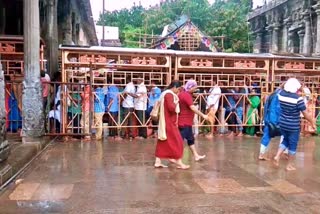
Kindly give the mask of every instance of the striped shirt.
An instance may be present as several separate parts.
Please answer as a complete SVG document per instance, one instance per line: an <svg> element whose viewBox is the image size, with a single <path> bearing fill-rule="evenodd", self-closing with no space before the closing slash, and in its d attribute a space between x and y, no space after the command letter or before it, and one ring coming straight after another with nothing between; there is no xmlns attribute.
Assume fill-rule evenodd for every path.
<svg viewBox="0 0 320 214"><path fill-rule="evenodd" d="M305 102L304 104L303 98L298 95L297 94L284 91L281 91L278 96L279 96L279 100L281 109L280 118L280 128L285 131L292 131L292 132L301 130L300 129L300 112L305 111L306 109Z"/></svg>

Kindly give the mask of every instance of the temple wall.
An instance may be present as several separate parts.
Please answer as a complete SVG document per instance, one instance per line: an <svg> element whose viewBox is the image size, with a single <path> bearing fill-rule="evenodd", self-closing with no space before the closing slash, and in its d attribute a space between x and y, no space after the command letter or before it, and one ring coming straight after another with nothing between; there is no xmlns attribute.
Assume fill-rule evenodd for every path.
<svg viewBox="0 0 320 214"><path fill-rule="evenodd" d="M276 0L270 2L266 5L256 9L253 12L249 14L248 19L253 37L255 41L254 47L255 47L254 51L257 53L267 52L272 53L293 53L305 55L307 56L320 54L320 2L314 2L298 0Z"/></svg>

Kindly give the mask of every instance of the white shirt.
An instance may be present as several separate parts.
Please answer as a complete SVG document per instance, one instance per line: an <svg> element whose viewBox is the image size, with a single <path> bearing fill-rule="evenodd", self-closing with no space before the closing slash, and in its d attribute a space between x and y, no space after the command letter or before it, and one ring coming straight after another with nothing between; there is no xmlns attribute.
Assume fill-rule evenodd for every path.
<svg viewBox="0 0 320 214"><path fill-rule="evenodd" d="M207 98L207 104L206 109L209 109L212 104L214 109L218 109L219 105L219 102L221 94L221 90L219 86L217 85L216 85L210 90L210 94Z"/></svg>
<svg viewBox="0 0 320 214"><path fill-rule="evenodd" d="M61 123L61 109L59 104L56 108L56 110L53 110L49 111L48 116L48 118L53 118L57 120Z"/></svg>
<svg viewBox="0 0 320 214"><path fill-rule="evenodd" d="M129 95L128 94L122 103L122 106L125 108L134 108L134 98L131 96ZM134 86L133 82L131 82L127 84L124 90L124 92L135 94L136 92L135 86Z"/></svg>
<svg viewBox="0 0 320 214"><path fill-rule="evenodd" d="M307 104L310 98L311 94L311 93L310 89L306 87L304 87L303 90L304 96L303 97L305 105L307 105Z"/></svg>
<svg viewBox="0 0 320 214"><path fill-rule="evenodd" d="M49 82L51 81L50 76L46 73L45 72L45 77L44 77L48 83Z"/></svg>
<svg viewBox="0 0 320 214"><path fill-rule="evenodd" d="M138 97L134 99L134 104L135 110L140 110L145 111L147 108L147 103L148 99L147 94L147 89L143 82L139 85L138 85L136 94Z"/></svg>

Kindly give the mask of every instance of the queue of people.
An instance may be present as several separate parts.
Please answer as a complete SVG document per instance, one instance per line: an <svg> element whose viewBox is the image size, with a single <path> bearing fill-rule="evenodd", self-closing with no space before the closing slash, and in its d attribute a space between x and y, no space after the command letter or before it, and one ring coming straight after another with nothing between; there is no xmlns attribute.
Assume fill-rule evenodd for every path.
<svg viewBox="0 0 320 214"><path fill-rule="evenodd" d="M132 141L135 139L145 139L151 137L156 138L158 124L150 119L150 114L155 104L160 98L161 92L163 88L157 86L157 82L153 82L148 86L145 85L143 78L136 78L133 82L131 76L128 76L126 80L127 84L123 88L110 82L90 84L90 77L81 83L76 81L71 85L64 85L63 88L67 95L68 128L75 134L79 134L86 135L85 140L90 140L91 133L95 133L95 137L98 141L106 136L112 139L118 140L123 139L128 139ZM198 86L190 89L186 88L179 94L182 103L193 104L191 109L185 114L193 117L186 118L188 129L191 125L192 134L196 134L200 133L211 139L215 135L232 137L235 136L240 137L244 135L251 136L256 136L261 133L260 126L265 122L260 117L262 109L261 108L262 99L259 85L250 85L244 82L231 80L227 83L212 80L213 82L209 92L204 91L200 91ZM53 110L49 112L49 118L54 118L56 125L56 132L59 132L61 119L61 103L60 101L62 89L60 85L55 86L56 93ZM308 111L315 111L314 103L310 95L303 97ZM306 123L302 123L301 130L311 133L316 131ZM202 112L204 112L208 118L205 123L199 118L203 117ZM179 124L186 130L186 124ZM191 142L188 135L184 138ZM184 111L180 116L184 119ZM316 118L316 112L311 116ZM92 123L90 120L90 115L92 115ZM198 96L199 92L204 95ZM197 84L194 80L192 84ZM305 90L301 93L306 94ZM194 111L196 114L189 113Z"/></svg>
<svg viewBox="0 0 320 214"><path fill-rule="evenodd" d="M289 161L286 170L295 170L293 163L301 131L307 131L311 133L316 132L316 109L313 105L317 105L312 101L311 92L307 87L294 78L289 79L267 98L264 107L264 117L259 122L259 113L261 101L261 95L257 87L231 82L226 88L223 84L214 81L211 90L203 96L205 100L205 107L196 105L195 100L199 91L197 82L191 78L184 84L178 81L174 81L162 92L154 81L149 88L144 83L144 78L136 78L135 83L129 76L124 89L108 82L108 86L95 84L93 90L89 83L91 78L86 79L87 85L76 82L70 86L55 85L54 108L49 113L48 117L55 120L55 130L59 132L61 120L61 94L64 90L68 95L67 100L68 123L72 123L72 130L77 139L91 140L90 125L93 124L95 128L95 137L97 141L103 139L103 123L107 120L109 128L109 138L118 139L129 138L132 142L133 138L144 139L152 135L157 141L155 167L168 167L160 160L167 159L181 169L186 169L190 167L182 163L183 141L186 140L196 162L202 160L207 156L199 154L195 146L195 133L193 129L196 117L200 117L209 124L209 130L206 136L210 138L218 134L225 134L229 136L241 136L245 134L254 137L261 122L264 124L260 150L259 160L269 160L267 153L270 141L274 136L281 136L279 150L273 160L277 166L281 155L286 152ZM159 116L157 121L150 119L150 115L156 105L159 105ZM120 116L124 128L120 129L116 127ZM44 102L48 102L48 88L44 92ZM93 109L93 120L90 122L90 113ZM44 84L49 84L42 73ZM301 122L301 117L310 123ZM214 128L219 121L219 129ZM221 124L229 127L222 129ZM93 98L93 107L90 106ZM225 98L222 100L223 93Z"/></svg>

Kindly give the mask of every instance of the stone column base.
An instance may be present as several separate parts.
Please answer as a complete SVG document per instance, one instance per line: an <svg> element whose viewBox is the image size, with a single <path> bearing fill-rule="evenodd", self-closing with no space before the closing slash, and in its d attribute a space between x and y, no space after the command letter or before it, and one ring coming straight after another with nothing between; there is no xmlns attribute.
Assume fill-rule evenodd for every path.
<svg viewBox="0 0 320 214"><path fill-rule="evenodd" d="M38 144L40 145L43 139L42 137L22 137L22 143L27 144Z"/></svg>

